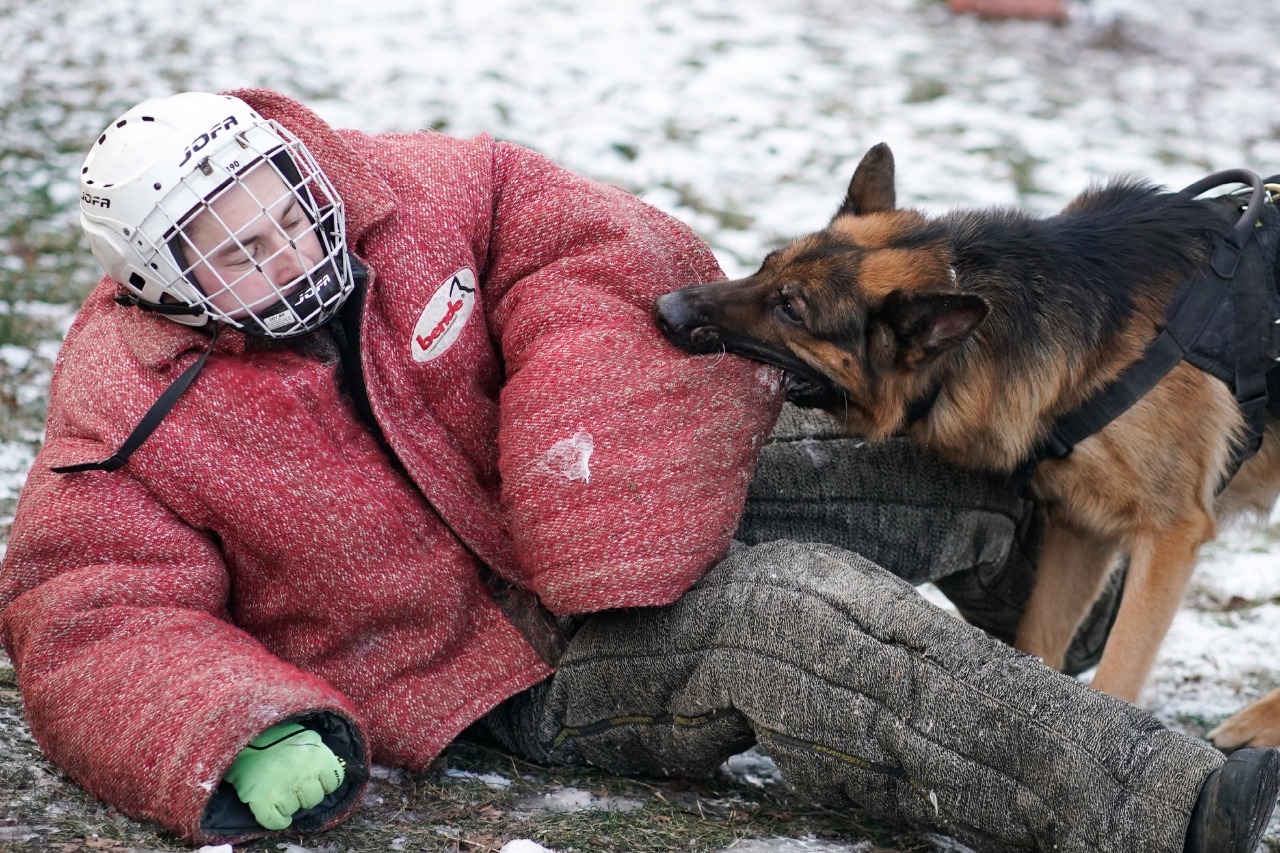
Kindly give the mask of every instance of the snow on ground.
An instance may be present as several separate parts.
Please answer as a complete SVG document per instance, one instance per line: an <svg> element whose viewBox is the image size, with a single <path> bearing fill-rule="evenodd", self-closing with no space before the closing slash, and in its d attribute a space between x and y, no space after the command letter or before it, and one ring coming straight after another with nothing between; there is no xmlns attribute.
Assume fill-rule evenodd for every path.
<svg viewBox="0 0 1280 853"><path fill-rule="evenodd" d="M480 782L491 788L506 789L512 784L510 779L496 773L478 773L456 769L449 769L445 774L446 778L458 780L472 780Z"/></svg>
<svg viewBox="0 0 1280 853"><path fill-rule="evenodd" d="M500 853L555 853L555 852L535 842L525 839L509 841L501 848Z"/></svg>
<svg viewBox="0 0 1280 853"><path fill-rule="evenodd" d="M602 810L616 812L624 812L644 807L642 802L632 798L612 796L602 796L578 788L566 787L522 798L518 803L519 808L530 811L547 810L558 812L575 812L587 810Z"/></svg>
<svg viewBox="0 0 1280 853"><path fill-rule="evenodd" d="M868 841L851 845L810 838L787 839L755 840L746 840L732 845L726 849L726 853L800 853L873 853L875 846Z"/></svg>
<svg viewBox="0 0 1280 853"><path fill-rule="evenodd" d="M441 129L459 136L487 132L537 148L580 172L623 186L690 223L711 242L729 275L743 274L778 240L825 224L863 151L887 140L898 158L899 202L937 210L958 204L1017 204L1046 213L1091 182L1116 172L1134 172L1177 187L1217 169L1241 166L1280 171L1280 118L1270 109L1280 81L1280 57L1265 36L1280 31L1280 5L1268 0L1091 0L1068 26L952 16L940 0L807 0L785 5L766 0L432 0L382 0L358 5L334 0L231 0L177 4L156 0L53 0L13 6L0 16L0 38L26 60L0 72L0 82L29 87L42 81L80 106L50 110L49 122L81 132L85 146L108 120L138 98L169 94L175 85L213 89L263 84L303 98L333 123L375 130ZM1143 702L1163 721L1197 734L1280 681L1280 544L1267 533L1230 532L1207 552L1188 604L1177 618ZM30 459L30 442L0 445L0 497L16 493ZM80 146L49 153L68 177L50 190L54 199L72 200ZM10 367L26 357L5 348L0 359ZM751 760L743 772L769 775Z"/></svg>

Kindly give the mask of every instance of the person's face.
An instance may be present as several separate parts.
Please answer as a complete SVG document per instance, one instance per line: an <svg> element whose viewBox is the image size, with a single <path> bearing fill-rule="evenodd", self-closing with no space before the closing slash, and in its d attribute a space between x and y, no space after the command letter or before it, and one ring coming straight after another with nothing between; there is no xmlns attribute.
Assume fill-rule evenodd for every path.
<svg viewBox="0 0 1280 853"><path fill-rule="evenodd" d="M186 226L185 234L198 253L191 273L214 307L238 321L254 310L271 305L325 256L323 246L295 194L265 160L240 177L240 181L229 186Z"/></svg>

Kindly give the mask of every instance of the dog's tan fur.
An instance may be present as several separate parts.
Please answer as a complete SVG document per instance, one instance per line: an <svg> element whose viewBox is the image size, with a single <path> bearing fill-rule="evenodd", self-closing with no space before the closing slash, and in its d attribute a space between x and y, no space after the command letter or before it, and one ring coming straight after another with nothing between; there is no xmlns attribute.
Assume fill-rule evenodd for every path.
<svg viewBox="0 0 1280 853"><path fill-rule="evenodd" d="M879 145L859 165L844 205L828 227L770 254L756 275L734 282L687 289L702 311L715 310L706 327L759 348L821 378L841 392L837 402L820 403L853 431L875 441L901 432L958 465L1010 472L1024 462L1058 416L1070 411L1142 356L1164 321L1167 305L1184 276L1159 271L1130 294L1132 304L1106 336L1055 332L1055 322L1042 324L1043 336L1018 348L1016 364L1000 341L1003 298L1015 298L1020 284L983 282L1002 273L994 265L968 264L956 282L955 241L929 239L922 213L895 209L892 156ZM1130 557L1126 592L1092 686L1122 699L1136 700L1188 584L1199 548L1214 536L1220 512L1266 512L1280 490L1280 431L1270 423L1261 451L1248 460L1222 496L1216 495L1244 423L1227 385L1182 362L1141 400L1062 459L1041 461L1030 482L1049 519L1037 580L1017 635L1016 646L1061 669L1068 644L1121 553ZM1280 745L1279 690L1216 729L1212 735L1222 747ZM926 417L908 423L908 407L940 382L941 390ZM953 306L946 295L981 293L990 317L975 296ZM1062 327L1080 321L1069 311L1044 305L1044 312L1060 311ZM666 332L680 343L679 321L666 321ZM1191 251L1188 263L1203 261L1204 248ZM1091 204L1086 194L1063 213Z"/></svg>

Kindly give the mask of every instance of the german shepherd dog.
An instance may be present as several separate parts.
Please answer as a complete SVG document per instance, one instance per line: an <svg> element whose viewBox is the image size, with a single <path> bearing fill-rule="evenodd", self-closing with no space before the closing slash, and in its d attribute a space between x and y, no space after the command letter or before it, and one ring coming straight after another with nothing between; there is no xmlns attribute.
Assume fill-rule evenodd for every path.
<svg viewBox="0 0 1280 853"><path fill-rule="evenodd" d="M1139 359L1160 331L1180 285L1199 271L1234 220L1224 205L1172 193L1135 179L1119 179L1083 192L1058 215L1040 219L1011 209L955 211L938 217L896 208L893 155L883 143L865 154L830 225L767 255L758 271L743 279L684 288L658 299L655 320L669 340L692 353L735 352L783 369L792 401L826 410L868 441L903 434L956 465L1012 473L1031 458L1054 422ZM1129 571L1120 607L1092 687L1135 702L1183 596L1200 546L1214 536L1219 513L1265 513L1280 491L1280 432L1270 419L1261 447L1218 495L1245 421L1227 384L1182 361L1130 408L1061 459L1044 459L1033 470L1028 486L1047 512L1048 526L1035 584L1016 636L1016 647L1061 670L1066 648L1120 554L1128 554ZM1276 691L1210 733L1220 747L1280 745L1280 691Z"/></svg>

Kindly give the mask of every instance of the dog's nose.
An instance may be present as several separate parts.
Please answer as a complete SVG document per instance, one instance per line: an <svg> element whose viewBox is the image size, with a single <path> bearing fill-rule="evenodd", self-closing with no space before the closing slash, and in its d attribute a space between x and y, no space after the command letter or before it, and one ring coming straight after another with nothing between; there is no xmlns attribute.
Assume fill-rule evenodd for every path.
<svg viewBox="0 0 1280 853"><path fill-rule="evenodd" d="M655 302L655 321L666 335L687 331L691 326L696 325L696 315L684 291L680 290L661 295Z"/></svg>

